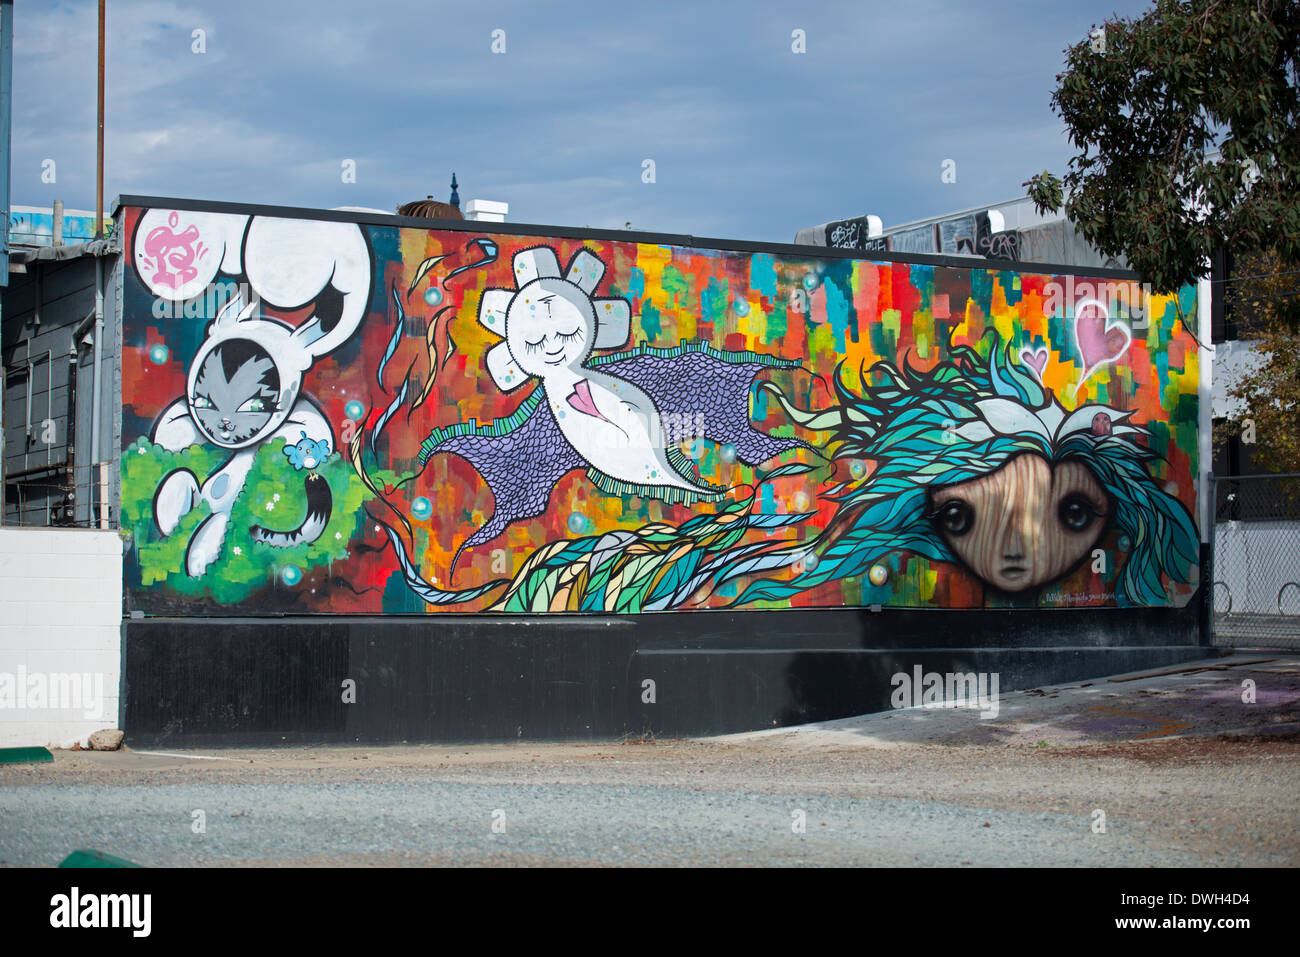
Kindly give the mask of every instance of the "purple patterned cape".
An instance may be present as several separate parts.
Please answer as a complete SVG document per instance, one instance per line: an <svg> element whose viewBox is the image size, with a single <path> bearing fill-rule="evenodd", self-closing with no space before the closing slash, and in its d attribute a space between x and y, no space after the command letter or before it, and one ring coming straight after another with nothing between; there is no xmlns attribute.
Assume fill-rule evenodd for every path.
<svg viewBox="0 0 1300 957"><path fill-rule="evenodd" d="M493 540L514 522L544 513L555 485L570 471L585 467L597 486L610 493L631 493L682 503L721 496L726 490L697 495L669 486L634 486L605 475L584 459L567 441L547 404L543 388L538 385L511 415L480 426L475 420L433 430L421 445L420 460L422 468L434 454L457 454L469 462L486 481L494 497L495 511L491 518L465 541L458 552ZM791 449L806 446L801 440L776 438L756 430L749 421L749 389L755 377L766 368L798 368L799 362L748 352L723 352L703 342L685 342L665 350L643 344L632 350L591 358L590 365L639 387L652 399L662 419L672 416L693 423L704 438L736 448L736 458L748 465L757 465ZM670 462L690 481L699 482L685 457L670 447Z"/></svg>

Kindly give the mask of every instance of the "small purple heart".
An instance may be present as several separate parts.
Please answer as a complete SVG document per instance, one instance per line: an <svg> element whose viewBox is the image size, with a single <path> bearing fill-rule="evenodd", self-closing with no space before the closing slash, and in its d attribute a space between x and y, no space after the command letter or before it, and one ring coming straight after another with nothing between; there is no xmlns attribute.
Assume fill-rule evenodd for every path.
<svg viewBox="0 0 1300 957"><path fill-rule="evenodd" d="M1034 369L1040 380L1047 364L1049 356L1048 350L1042 346L1035 350L1026 349L1021 351L1021 358L1025 364Z"/></svg>

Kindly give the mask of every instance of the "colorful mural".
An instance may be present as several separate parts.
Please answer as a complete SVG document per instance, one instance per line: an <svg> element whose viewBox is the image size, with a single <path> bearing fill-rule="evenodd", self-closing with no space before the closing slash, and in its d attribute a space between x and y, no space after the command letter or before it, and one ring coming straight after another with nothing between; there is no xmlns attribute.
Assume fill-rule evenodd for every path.
<svg viewBox="0 0 1300 957"><path fill-rule="evenodd" d="M122 508L130 605L148 614L638 612L882 605L947 608L1185 605L1197 583L1197 344L1183 322L1195 313L1194 289L1144 299L1135 283L1067 276L613 241L387 227L238 214L126 208L124 227L132 258L124 294Z"/></svg>

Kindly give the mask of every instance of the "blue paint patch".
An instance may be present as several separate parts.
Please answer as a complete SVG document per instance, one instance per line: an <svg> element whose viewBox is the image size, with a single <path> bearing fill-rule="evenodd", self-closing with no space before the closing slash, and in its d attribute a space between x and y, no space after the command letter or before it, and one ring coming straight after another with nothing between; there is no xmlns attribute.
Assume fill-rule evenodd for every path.
<svg viewBox="0 0 1300 957"><path fill-rule="evenodd" d="M979 307L985 317L990 317L993 286L996 273L992 271L975 268L971 268L970 273L970 297Z"/></svg>
<svg viewBox="0 0 1300 957"><path fill-rule="evenodd" d="M930 311L934 286L934 267L927 265L912 265L910 271L910 282L921 294L921 302L919 308L924 311Z"/></svg>
<svg viewBox="0 0 1300 957"><path fill-rule="evenodd" d="M826 294L826 307L827 317L834 336L836 347L842 354L847 348L846 339L851 317L854 312L851 297L845 293L838 282L829 282L825 284Z"/></svg>
<svg viewBox="0 0 1300 957"><path fill-rule="evenodd" d="M701 292L701 318L716 324L720 321L724 321L729 298L727 282L715 276L709 278L708 283Z"/></svg>
<svg viewBox="0 0 1300 957"><path fill-rule="evenodd" d="M1169 360L1167 351L1161 351L1153 354L1154 365L1157 372L1160 389L1162 394L1168 388L1169 382Z"/></svg>
<svg viewBox="0 0 1300 957"><path fill-rule="evenodd" d="M750 287L766 296L775 298L777 288L777 277L774 257L769 254L756 254L751 258L750 271Z"/></svg>
<svg viewBox="0 0 1300 957"><path fill-rule="evenodd" d="M1007 304L1013 306L1019 304L1023 295L1022 285L1020 275L1012 271L1005 271L998 274L998 280L1003 289Z"/></svg>

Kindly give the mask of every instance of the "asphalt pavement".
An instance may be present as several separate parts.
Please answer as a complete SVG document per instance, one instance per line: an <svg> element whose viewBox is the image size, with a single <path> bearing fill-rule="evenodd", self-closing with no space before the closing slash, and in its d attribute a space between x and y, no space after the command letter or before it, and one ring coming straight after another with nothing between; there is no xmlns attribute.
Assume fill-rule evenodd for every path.
<svg viewBox="0 0 1300 957"><path fill-rule="evenodd" d="M877 866L1296 866L1300 856L1300 656L1244 652L1172 668L1000 695L995 718L970 709L913 708L822 724L706 739L575 743L149 752L55 752L55 763L0 766L0 866L51 866L81 847L156 866L582 865Z"/></svg>

